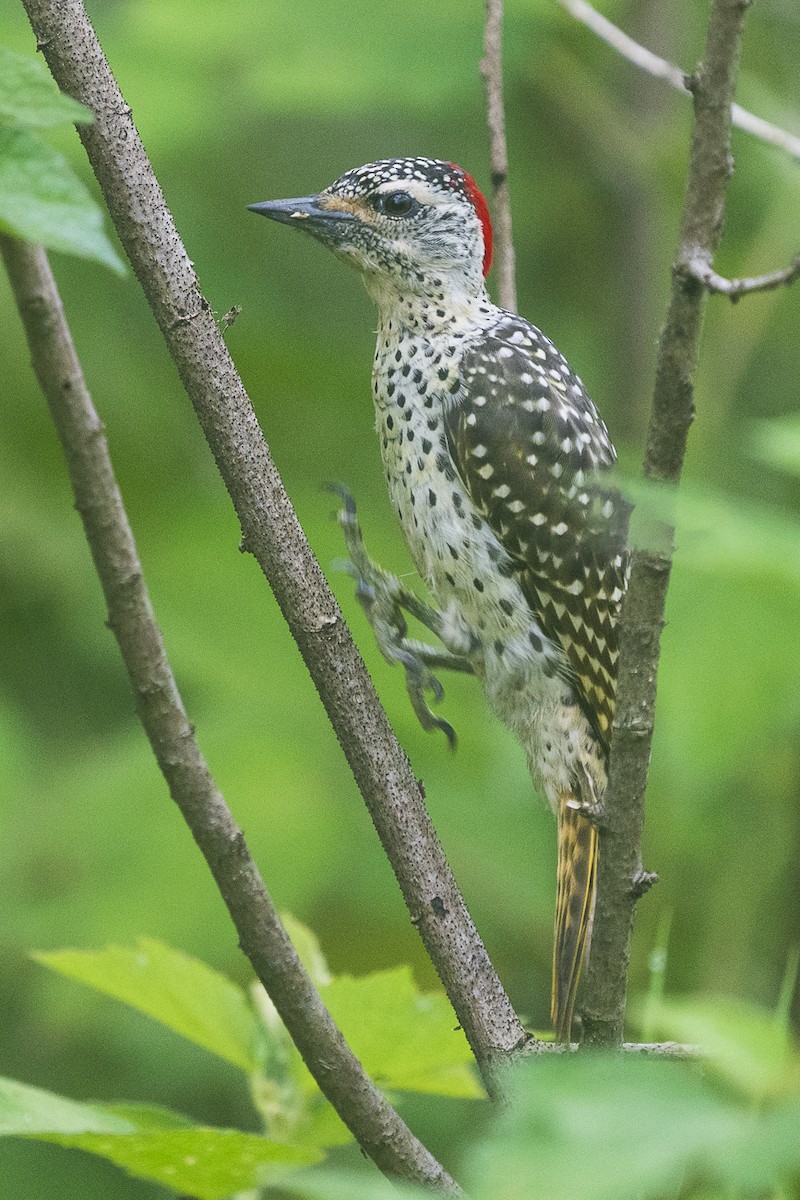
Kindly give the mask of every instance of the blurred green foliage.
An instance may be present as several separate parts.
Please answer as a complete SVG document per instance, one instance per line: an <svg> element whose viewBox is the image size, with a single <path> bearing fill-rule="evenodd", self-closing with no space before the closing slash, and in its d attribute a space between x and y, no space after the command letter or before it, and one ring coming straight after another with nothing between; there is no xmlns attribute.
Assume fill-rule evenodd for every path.
<svg viewBox="0 0 800 1200"><path fill-rule="evenodd" d="M655 974L647 1001L650 1017L663 1037L701 1047L702 1063L691 1058L681 1063L640 1053L540 1054L505 1068L506 1103L497 1107L456 1168L458 1177L475 1200L523 1200L538 1194L553 1200L659 1200L680 1195L693 1200L743 1200L757 1195L782 1200L800 1179L800 1052L789 1023L788 1002L796 985L800 954L793 955L774 1011L737 999L664 999ZM355 1175L329 1162L310 1176L301 1169L324 1159L324 1151L347 1143L351 1135L322 1098L261 984L252 986L253 1008L242 991L203 964L151 939L140 939L136 947L37 955L43 964L118 998L244 1071L262 1126L261 1135L193 1124L178 1112L146 1104L84 1104L0 1077L0 1135L80 1149L123 1168L135 1179L151 1181L197 1200L259 1200L290 1194L307 1199L384 1200L388 1182L373 1171ZM312 931L290 918L292 938L332 1015L372 1077L385 1088L481 1099L464 1033L453 1029L451 1011L444 994L419 994L404 967L363 977L332 976ZM408 1196L431 1194L408 1189Z"/></svg>
<svg viewBox="0 0 800 1200"><path fill-rule="evenodd" d="M448 679L443 711L461 736L457 755L418 728L399 675L380 660L346 578L329 570L342 547L324 482L342 478L357 496L369 549L400 574L411 568L384 491L368 392L375 317L357 279L311 242L253 220L247 202L314 191L353 165L392 154L430 154L460 161L489 190L480 58L483 5L456 0L398 5L179 0L95 0L89 7L214 309L244 308L227 337L300 517L353 627L397 730L426 786L430 809L481 932L516 1005L537 1027L546 1025L556 843L550 815L533 796L518 746L488 715L474 680ZM4 918L0 930L0 1072L79 1099L165 1104L209 1124L256 1129L235 1068L201 1055L142 1016L44 975L27 951L161 938L245 983L250 979L225 911L159 776L137 723L51 425L34 381L8 289L0 282L3 359L0 454L0 882ZM687 474L692 495L724 498L726 515L680 529L662 664L646 834L646 863L662 880L640 907L631 982L641 992L662 913L673 911L665 993L716 991L771 1007L800 924L798 576L783 561L800 505L800 483L781 456L797 409L799 288L708 305ZM103 418L167 646L204 750L276 898L318 931L335 971L359 974L409 963L426 989L435 982L361 801L275 604L253 561L238 554L238 524L134 278L54 254L54 265L90 387ZM689 103L618 59L549 0L507 0L506 45L508 122L521 309L553 338L587 382L632 475L641 456L658 328L667 292L687 156ZM784 265L797 250L800 168L777 151L735 132L736 167L719 270L741 276ZM796 66L800 52L800 14L790 0L762 0L749 17L738 100L798 133ZM164 1192L52 1147L7 1144L0 1152L0 1195L58 1195L146 1200ZM686 0L618 0L602 10L655 50L689 68L700 52L706 8ZM418 1133L451 1165L483 1119L421 1097L403 1104ZM3 44L32 56L34 41L16 0L0 0ZM97 189L72 130L46 131L93 194ZM739 512L770 516L739 539Z"/></svg>

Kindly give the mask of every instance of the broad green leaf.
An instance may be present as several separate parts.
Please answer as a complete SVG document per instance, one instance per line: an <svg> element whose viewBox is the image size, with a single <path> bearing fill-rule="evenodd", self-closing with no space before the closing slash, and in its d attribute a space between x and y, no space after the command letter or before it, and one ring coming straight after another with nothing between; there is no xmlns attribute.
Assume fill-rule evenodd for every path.
<svg viewBox="0 0 800 1200"><path fill-rule="evenodd" d="M205 1128L194 1128L167 1132L144 1132L115 1136L99 1133L37 1135L39 1140L52 1142L65 1147L81 1149L109 1160L136 1177L152 1180L177 1192L204 1200L225 1200L235 1192L258 1187L286 1172L287 1168L308 1165L322 1159L320 1152L283 1145L255 1135L232 1130Z"/></svg>
<svg viewBox="0 0 800 1200"><path fill-rule="evenodd" d="M104 1113L118 1117L129 1122L137 1132L158 1131L162 1132L193 1127L194 1121L182 1114L159 1106L140 1103L121 1103L105 1103L94 1106Z"/></svg>
<svg viewBox="0 0 800 1200"><path fill-rule="evenodd" d="M473 1057L463 1033L456 1029L456 1019L444 994L420 994L406 966L360 978L344 976L332 978L315 934L286 914L283 919L304 964L316 982L323 999L360 1061L380 1086L463 1098L480 1098L484 1094L472 1069ZM318 1091L263 987L257 984L253 988L254 1005L269 1035L262 1047L265 1057L261 1075L252 1082L253 1099L272 1134L318 1145L335 1145L348 1141L351 1135Z"/></svg>
<svg viewBox="0 0 800 1200"><path fill-rule="evenodd" d="M118 999L159 1021L179 1034L249 1073L256 1069L259 1027L243 991L220 974L201 962L152 939L141 938L135 947L112 946L100 951L64 951L35 954L36 960L57 971Z"/></svg>
<svg viewBox="0 0 800 1200"><path fill-rule="evenodd" d="M0 125L0 230L28 241L40 243L48 248L96 260L121 272L125 269L103 230L102 214L89 193L63 157L27 130Z"/></svg>
<svg viewBox="0 0 800 1200"><path fill-rule="evenodd" d="M624 1055L577 1054L568 1057L544 1055L524 1064L510 1079L512 1103L497 1119L487 1138L473 1148L463 1186L477 1200L527 1200L534 1195L551 1200L647 1200L677 1195L688 1180L698 1178L730 1190L749 1189L759 1194L777 1186L800 1167L800 1140L797 1136L798 1104L765 1114L754 1113L749 1105L737 1106L693 1068L682 1064Z"/></svg>
<svg viewBox="0 0 800 1200"><path fill-rule="evenodd" d="M72 123L90 123L93 118L90 110L70 97L60 92L46 67L36 59L30 56L18 54L4 47L0 47L0 121L33 127L46 127Z"/></svg>
<svg viewBox="0 0 800 1200"><path fill-rule="evenodd" d="M184 1116L155 1106L128 1104L83 1104L12 1080L0 1079L0 1135L25 1137L83 1150L110 1160L137 1177L149 1179L202 1200L221 1200L236 1191L257 1186L273 1175L293 1166L313 1164L321 1159L320 1151L310 1146L295 1147L234 1130L192 1127Z"/></svg>
<svg viewBox="0 0 800 1200"><path fill-rule="evenodd" d="M800 1093L800 1055L790 1029L770 1012L735 998L724 997L666 998L657 1005L652 1016L659 1036L701 1046L704 1056L720 1075L749 1097L757 1100L792 1090Z"/></svg>
<svg viewBox="0 0 800 1200"><path fill-rule="evenodd" d="M137 1127L121 1112L114 1112L99 1106L81 1103L10 1079L0 1078L0 1135L32 1135L44 1132L69 1135L86 1134L130 1134Z"/></svg>
<svg viewBox="0 0 800 1200"><path fill-rule="evenodd" d="M399 967L358 978L339 976L321 990L325 1002L366 1070L380 1086L456 1097L479 1098L484 1094L471 1067L472 1055L463 1032L456 1028L457 1022L450 1005L444 994L419 992L409 967Z"/></svg>

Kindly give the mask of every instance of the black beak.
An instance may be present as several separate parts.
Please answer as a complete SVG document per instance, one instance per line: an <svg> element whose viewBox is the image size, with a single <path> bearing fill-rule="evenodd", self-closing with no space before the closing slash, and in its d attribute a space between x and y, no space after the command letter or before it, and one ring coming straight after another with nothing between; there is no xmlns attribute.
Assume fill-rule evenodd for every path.
<svg viewBox="0 0 800 1200"><path fill-rule="evenodd" d="M306 228L308 232L313 232L328 229L342 221L351 221L355 219L354 214L340 210L320 207L318 195L300 198L269 201L248 205L249 210L279 222Z"/></svg>

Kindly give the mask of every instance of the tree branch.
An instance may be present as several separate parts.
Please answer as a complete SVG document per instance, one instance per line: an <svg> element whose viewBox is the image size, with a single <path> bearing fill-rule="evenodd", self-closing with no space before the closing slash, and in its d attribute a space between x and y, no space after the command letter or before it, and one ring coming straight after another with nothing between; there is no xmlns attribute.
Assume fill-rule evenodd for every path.
<svg viewBox="0 0 800 1200"><path fill-rule="evenodd" d="M80 0L23 0L39 45L60 88L89 107L96 119L78 130L123 245L150 304L204 432L241 523L244 548L254 555L270 584L314 682L367 805L406 902L490 1089L492 1062L525 1041L526 1036L497 977L445 859L409 763L397 741L340 612L296 518L250 403L194 272L126 104Z"/></svg>
<svg viewBox="0 0 800 1200"><path fill-rule="evenodd" d="M699 1045L671 1042L659 1043L622 1043L621 1048L623 1052L644 1057L651 1057L684 1060L702 1058L702 1049ZM569 1047L565 1043L538 1041L535 1045L525 1048L520 1055L525 1058L546 1054L576 1052L580 1049L580 1043L570 1043Z"/></svg>
<svg viewBox="0 0 800 1200"><path fill-rule="evenodd" d="M496 269L498 281L498 297L501 307L513 312L518 311L515 278L515 256L513 243L511 210L508 183L508 163L503 92L502 41L503 0L486 0L486 17L484 29L484 56L479 67L485 80L487 96L487 117L490 140L491 174L493 197Z"/></svg>
<svg viewBox="0 0 800 1200"><path fill-rule="evenodd" d="M773 272L754 277L734 279L728 279L716 273L707 263L699 262L692 265L692 274L709 292L727 296L734 304L743 296L756 292L774 289L794 283L800 276L800 254L788 266Z"/></svg>
<svg viewBox="0 0 800 1200"><path fill-rule="evenodd" d="M631 576L619 625L620 651L616 703L597 888L597 904L583 1013L585 1042L590 1045L619 1045L622 1040L633 915L642 877L641 848L644 797L651 749L660 640L673 551L674 528L662 523L653 546L632 552ZM693 263L709 266L720 237L726 189L733 167L730 146L731 112L744 20L749 0L712 0L703 60L691 82L695 113L689 167L678 248L665 324L660 337L653 402L644 467L645 477L677 486L681 473L690 425L693 419L693 384L707 290L694 276Z"/></svg>
<svg viewBox="0 0 800 1200"><path fill-rule="evenodd" d="M562 7L628 61L647 73L666 82L680 92L689 93L685 74L680 68L640 45L600 13L586 0L556 0ZM737 127L761 140L779 147L796 159L800 159L800 138L751 113L737 104L732 104L731 113L732 123Z"/></svg>
<svg viewBox="0 0 800 1200"><path fill-rule="evenodd" d="M365 1073L345 1041L300 962L247 847L197 745L166 655L111 462L103 429L88 392L45 251L0 234L0 245L27 337L35 372L45 395L64 450L76 503L108 606L109 624L117 639L133 689L137 711L170 790L208 864L235 925L242 948L267 991L315 1080L363 1149L385 1174L421 1184L445 1196L460 1196L462 1191L409 1129Z"/></svg>

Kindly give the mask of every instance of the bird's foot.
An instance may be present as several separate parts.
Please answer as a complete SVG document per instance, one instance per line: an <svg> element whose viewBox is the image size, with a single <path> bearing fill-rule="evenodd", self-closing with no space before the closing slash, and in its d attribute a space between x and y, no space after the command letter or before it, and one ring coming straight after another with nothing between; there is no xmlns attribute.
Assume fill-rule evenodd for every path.
<svg viewBox="0 0 800 1200"><path fill-rule="evenodd" d="M402 663L405 671L407 691L417 717L425 730L440 729L446 736L451 746L455 746L456 736L451 725L432 711L426 699L427 692L432 695L434 703L440 703L445 691L430 666L449 667L461 670L470 669L458 657L446 651L409 638L407 622L404 613L408 612L436 632L442 627L439 612L421 601L402 585L398 578L373 561L367 554L356 512L356 503L349 491L341 485L330 485L330 489L344 501L338 517L350 558L340 565L356 580L356 595L374 631L379 649L389 663Z"/></svg>
<svg viewBox="0 0 800 1200"><path fill-rule="evenodd" d="M648 892L658 880L658 874L654 872L649 872L640 867L632 876L630 892L633 898L638 900Z"/></svg>
<svg viewBox="0 0 800 1200"><path fill-rule="evenodd" d="M604 828L606 821L606 810L603 801L584 801L579 804L579 809L582 813L596 829L601 830Z"/></svg>
<svg viewBox="0 0 800 1200"><path fill-rule="evenodd" d="M568 807L578 812L583 816L598 830L602 830L605 825L606 811L603 801L598 799L593 782L587 771L583 770L580 774L576 772L572 779L575 785L575 795L567 801Z"/></svg>
<svg viewBox="0 0 800 1200"><path fill-rule="evenodd" d="M448 739L451 749L455 749L457 742L455 731L449 722L432 711L425 698L428 692L432 694L434 703L439 703L445 694L441 683L426 664L423 658L409 647L408 639L402 639L402 644L394 650L394 659L401 662L405 668L406 680L406 688L413 708L422 727L427 731L438 729L442 731Z"/></svg>

